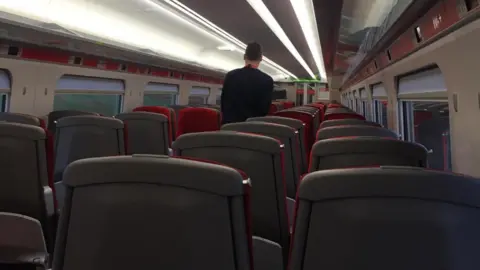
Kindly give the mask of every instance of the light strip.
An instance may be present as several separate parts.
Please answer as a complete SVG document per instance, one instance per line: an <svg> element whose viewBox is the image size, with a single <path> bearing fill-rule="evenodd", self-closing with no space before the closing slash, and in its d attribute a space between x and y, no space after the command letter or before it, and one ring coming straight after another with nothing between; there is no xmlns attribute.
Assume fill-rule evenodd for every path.
<svg viewBox="0 0 480 270"><path fill-rule="evenodd" d="M313 72L307 64L293 44L288 37L282 28L268 9L262 0L246 0L269 27L275 34L300 64L309 74L312 78L316 78Z"/></svg>
<svg viewBox="0 0 480 270"><path fill-rule="evenodd" d="M205 27L212 31L231 42L241 48L236 51L243 53L243 50L248 46L236 38L197 13L193 10L181 3L177 0L161 0L168 4L180 12L188 16L192 19L203 25ZM276 63L267 57L263 57L264 62L273 68L277 69L282 72L296 79L297 77L292 73ZM149 1L156 2L156 0L147 0Z"/></svg>
<svg viewBox="0 0 480 270"><path fill-rule="evenodd" d="M321 81L323 79L327 80L326 79L326 74L319 33L312 0L290 0L291 4L299 22L308 45L313 57L319 73Z"/></svg>

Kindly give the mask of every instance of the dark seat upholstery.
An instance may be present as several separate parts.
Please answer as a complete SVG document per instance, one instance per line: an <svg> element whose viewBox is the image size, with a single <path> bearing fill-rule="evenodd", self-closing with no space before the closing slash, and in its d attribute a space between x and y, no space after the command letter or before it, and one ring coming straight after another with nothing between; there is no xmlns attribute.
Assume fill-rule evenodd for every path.
<svg viewBox="0 0 480 270"><path fill-rule="evenodd" d="M175 140L176 136L177 124L177 117L174 109L168 107L156 106L143 106L133 109L133 112L148 112L160 114L165 116L168 118L169 126L168 124L169 130L169 146L171 146L171 143Z"/></svg>
<svg viewBox="0 0 480 270"><path fill-rule="evenodd" d="M167 269L172 270L195 269L223 270L228 269L250 270L251 266L248 229L248 224L245 214L245 184L241 174L233 169L223 166L163 156L142 155L85 159L71 164L65 172L65 182L67 193L57 238L53 268L59 270L85 269L94 270L116 269L121 270L144 269Z"/></svg>
<svg viewBox="0 0 480 270"><path fill-rule="evenodd" d="M31 125L12 123L0 122L0 166L1 170L0 187L0 212L11 212L31 217L40 221L47 243L48 251L53 251L55 228L55 221L57 213L54 204L54 196L49 184L47 159L46 154L46 133L44 129Z"/></svg>
<svg viewBox="0 0 480 270"><path fill-rule="evenodd" d="M131 113L125 113L115 116L115 118L122 120L127 128L128 132L128 148L126 152L127 155L136 154L147 154L168 155L169 141L168 130L169 122L166 116L160 114L145 112L133 112Z"/></svg>
<svg viewBox="0 0 480 270"><path fill-rule="evenodd" d="M427 152L426 148L419 144L394 139L377 137L349 137L347 138L338 138L321 140L316 143L312 149L311 155L310 172L321 170L353 167L389 165L423 167L427 167Z"/></svg>
<svg viewBox="0 0 480 270"><path fill-rule="evenodd" d="M288 126L278 124L262 122L242 122L240 123L233 123L222 126L222 130L226 130L258 134L263 135L277 139L284 144L284 169L287 192L287 196L294 199L296 195L297 185L300 175L300 159L298 150L298 142L296 136L295 129Z"/></svg>
<svg viewBox="0 0 480 270"><path fill-rule="evenodd" d="M56 191L60 204L63 200L64 193L62 182L63 172L68 165L74 161L85 158L121 155L125 155L124 130L124 125L122 121L114 118L98 116L85 115L83 116L73 116L60 119L57 123L57 128L55 142L56 159L55 160L55 175L54 173Z"/></svg>
<svg viewBox="0 0 480 270"><path fill-rule="evenodd" d="M377 127L364 125L348 125L344 126L340 126L328 127L320 129L317 134L316 139L317 141L327 139L339 137L356 136L368 136L383 137L395 139L398 139L398 135L394 132L390 130L381 127Z"/></svg>
<svg viewBox="0 0 480 270"><path fill-rule="evenodd" d="M64 117L74 116L87 115L99 115L96 113L88 112L72 110L60 110L56 111L53 111L48 114L48 130L53 134L55 134L56 130L56 124L58 120Z"/></svg>
<svg viewBox="0 0 480 270"><path fill-rule="evenodd" d="M220 112L218 110L210 108L185 108L180 111L178 123L178 128L177 137L178 137L184 134L200 132L212 131L216 131L220 130L221 122L222 121Z"/></svg>
<svg viewBox="0 0 480 270"><path fill-rule="evenodd" d="M297 138L299 147L297 151L299 152L300 160L300 173L302 174L307 172L308 170L307 154L305 148L305 137L304 133L305 125L302 121L296 119L284 117L276 116L268 116L264 117L255 117L247 119L247 123L252 121L257 122L263 122L274 123L288 126L298 131Z"/></svg>
<svg viewBox="0 0 480 270"><path fill-rule="evenodd" d="M381 125L377 123L374 122L357 119L340 119L336 120L330 120L322 122L320 126L320 129L330 127L348 125L363 125L370 126L381 127Z"/></svg>
<svg viewBox="0 0 480 270"><path fill-rule="evenodd" d="M424 269L475 270L480 269L480 258L477 253L480 248L480 196L480 180L472 178L443 172L404 167L373 168L331 170L312 173L304 178L299 187L297 215L290 266L291 270L314 270L321 269L338 270L353 269L386 270Z"/></svg>
<svg viewBox="0 0 480 270"><path fill-rule="evenodd" d="M288 257L289 234L285 189L282 171L282 151L279 140L259 135L225 131L218 132L208 132L184 135L178 138L173 145L176 155L217 161L243 171L249 175L252 182L252 204L253 234L278 243L282 246L285 261Z"/></svg>

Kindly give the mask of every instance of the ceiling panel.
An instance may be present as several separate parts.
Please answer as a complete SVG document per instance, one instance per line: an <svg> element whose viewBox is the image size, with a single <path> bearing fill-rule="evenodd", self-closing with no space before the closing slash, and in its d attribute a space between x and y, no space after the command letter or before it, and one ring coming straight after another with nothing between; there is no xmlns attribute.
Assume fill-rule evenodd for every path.
<svg viewBox="0 0 480 270"><path fill-rule="evenodd" d="M269 28L245 0L211 0L207 1L191 0L179 0L185 5L246 44L252 41L259 42L262 46L264 51L264 55L299 77L309 77L308 74L298 62ZM308 63L313 61L310 53L307 58L302 52L305 52L306 41L304 41L302 47L300 36L304 39L294 13L288 0L264 0L274 16L280 16L276 19L284 29L289 36L294 44ZM295 34L295 23L298 26ZM292 40L293 35L295 35L295 40Z"/></svg>

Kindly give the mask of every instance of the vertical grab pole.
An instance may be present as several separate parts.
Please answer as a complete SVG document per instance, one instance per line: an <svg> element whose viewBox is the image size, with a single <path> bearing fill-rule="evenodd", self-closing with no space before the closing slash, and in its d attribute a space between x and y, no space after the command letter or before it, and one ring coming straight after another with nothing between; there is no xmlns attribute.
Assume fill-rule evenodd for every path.
<svg viewBox="0 0 480 270"><path fill-rule="evenodd" d="M303 85L303 91L304 89L303 96L303 105L304 105L308 104L308 85L309 84L305 83Z"/></svg>

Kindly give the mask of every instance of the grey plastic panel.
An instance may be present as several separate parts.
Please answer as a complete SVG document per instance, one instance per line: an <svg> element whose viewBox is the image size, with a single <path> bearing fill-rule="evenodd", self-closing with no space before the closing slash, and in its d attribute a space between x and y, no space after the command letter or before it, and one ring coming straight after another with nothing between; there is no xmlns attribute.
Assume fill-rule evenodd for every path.
<svg viewBox="0 0 480 270"><path fill-rule="evenodd" d="M254 269L257 270L273 270L271 269L280 270L285 269L282 259L282 248L279 244L269 240L260 237L254 236L253 239L253 247L254 255L253 253L254 261Z"/></svg>
<svg viewBox="0 0 480 270"><path fill-rule="evenodd" d="M64 169L72 162L81 159L94 157L113 156L125 154L124 133L124 126L122 121L115 118L86 115L78 116L65 117L59 120L57 124L57 129L55 139L55 150L56 154L55 167L55 182L61 181Z"/></svg>
<svg viewBox="0 0 480 270"><path fill-rule="evenodd" d="M300 173L298 165L300 161L299 153L298 149L299 145L294 129L288 126L279 124L263 122L242 122L240 123L235 123L223 125L221 129L225 130L258 134L277 139L285 146L283 158L284 164L284 170L287 192L287 196L291 197L295 197L298 183L300 177Z"/></svg>
<svg viewBox="0 0 480 270"><path fill-rule="evenodd" d="M236 170L223 166L163 156L139 155L133 156L95 158L76 161L67 168L64 182L67 187L65 203L60 222L54 259L53 268L58 270L83 269L99 270L104 269L129 270L134 269L205 269L220 270L229 269L250 270L248 238L246 227L243 177Z"/></svg>
<svg viewBox="0 0 480 270"><path fill-rule="evenodd" d="M128 132L128 145L127 154L151 154L164 155L168 154L169 139L168 134L169 130L168 129L169 122L167 117L161 114L146 112L133 112L129 113L125 113L115 116L115 118L122 120L126 125Z"/></svg>
<svg viewBox="0 0 480 270"><path fill-rule="evenodd" d="M310 171L343 168L369 166L392 165L401 166L410 166L427 167L427 152L426 148L419 144L394 139L375 137L356 137L354 138L343 138L327 139L316 142L312 148Z"/></svg>
<svg viewBox="0 0 480 270"><path fill-rule="evenodd" d="M479 205L480 180L475 178L419 168L399 167L372 168L332 170L312 173L303 179L299 192L299 203L290 268L307 270L322 269L342 270L359 268L376 270L385 269L401 270L408 269L451 269L474 270L480 268L480 259L477 252L480 247L480 233L478 229L480 222Z"/></svg>
<svg viewBox="0 0 480 270"><path fill-rule="evenodd" d="M42 228L42 226L39 221L30 217L14 213L0 212L0 263L16 265L14 264L27 264L32 265L45 266L48 256Z"/></svg>

